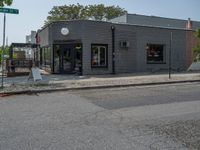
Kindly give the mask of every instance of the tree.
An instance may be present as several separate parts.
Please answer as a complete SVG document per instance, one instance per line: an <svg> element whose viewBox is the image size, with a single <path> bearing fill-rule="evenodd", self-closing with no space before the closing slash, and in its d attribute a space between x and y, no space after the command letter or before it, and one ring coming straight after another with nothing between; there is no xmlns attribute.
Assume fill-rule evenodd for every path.
<svg viewBox="0 0 200 150"><path fill-rule="evenodd" d="M200 44L196 44L198 45L193 49L194 55L195 53L195 57L194 61L200 61ZM196 34L196 36L199 40L200 38L200 29L197 29Z"/></svg>
<svg viewBox="0 0 200 150"><path fill-rule="evenodd" d="M88 19L101 20L111 19L125 14L127 11L122 8L121 8L118 6L105 6L104 4L92 5L87 5L85 6L81 5L78 3L79 4L74 4L67 6L68 5L60 6L54 6L51 11L50 11L46 21L45 20L45 24L49 23L53 21L64 20L84 20Z"/></svg>
<svg viewBox="0 0 200 150"><path fill-rule="evenodd" d="M109 19L109 20L114 18L117 17L121 16L127 13L127 11L122 8L121 8L118 6L114 7L116 6L108 6L106 9L106 18Z"/></svg>
<svg viewBox="0 0 200 150"><path fill-rule="evenodd" d="M198 30L197 28L196 35L199 39L200 37L200 27Z"/></svg>
<svg viewBox="0 0 200 150"><path fill-rule="evenodd" d="M68 5L60 6L54 6L50 12L49 11L49 16L47 18L47 22L62 20L71 20L82 19L86 19L84 18L85 8L81 5L80 4L74 5L75 4L71 5L67 6Z"/></svg>
<svg viewBox="0 0 200 150"><path fill-rule="evenodd" d="M10 49L7 45L4 49L4 55L9 55ZM0 64L2 61L2 47L0 47Z"/></svg>
<svg viewBox="0 0 200 150"><path fill-rule="evenodd" d="M11 5L13 1L14 0L0 0L0 6L3 7L5 5Z"/></svg>

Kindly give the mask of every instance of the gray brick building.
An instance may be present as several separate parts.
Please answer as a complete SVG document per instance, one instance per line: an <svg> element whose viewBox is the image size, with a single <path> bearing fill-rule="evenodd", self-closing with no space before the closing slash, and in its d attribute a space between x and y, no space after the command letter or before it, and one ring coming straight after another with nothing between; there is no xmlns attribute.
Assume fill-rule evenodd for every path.
<svg viewBox="0 0 200 150"><path fill-rule="evenodd" d="M37 40L40 45L40 66L52 73L69 73L82 72L82 74L99 74L122 73L144 72L166 70L169 68L169 61L171 64L172 69L179 71L180 70L186 70L192 61L192 48L195 44L197 42L194 37L194 29L200 26L200 22L195 22L188 20L182 20L163 18L147 16L139 16L127 14L127 15L111 20L109 22L85 20L61 21L53 22L37 32Z"/></svg>

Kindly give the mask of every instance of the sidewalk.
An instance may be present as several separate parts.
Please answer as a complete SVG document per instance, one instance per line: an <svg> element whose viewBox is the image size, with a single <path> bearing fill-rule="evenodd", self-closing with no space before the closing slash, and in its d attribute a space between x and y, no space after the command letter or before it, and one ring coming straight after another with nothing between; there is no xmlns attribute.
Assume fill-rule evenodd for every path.
<svg viewBox="0 0 200 150"><path fill-rule="evenodd" d="M200 72L190 72L186 73L176 73L171 75L171 79L169 79L168 74L128 74L106 75L83 76L69 75L42 75L43 80L41 81L33 82L32 80L28 81L28 76L18 77L8 77L4 78L4 89L0 89L0 94L12 94L33 93L53 91L60 91L80 89L86 89L105 88L116 87L139 86L145 85L168 84L176 83L193 82L200 82Z"/></svg>

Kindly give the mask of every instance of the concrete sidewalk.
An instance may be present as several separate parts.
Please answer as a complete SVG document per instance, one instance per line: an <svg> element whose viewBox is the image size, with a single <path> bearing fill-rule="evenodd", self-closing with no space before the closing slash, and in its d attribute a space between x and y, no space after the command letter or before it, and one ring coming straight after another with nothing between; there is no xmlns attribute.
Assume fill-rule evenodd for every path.
<svg viewBox="0 0 200 150"><path fill-rule="evenodd" d="M200 72L187 72L185 73L176 73L171 75L171 79L170 80L168 74L128 74L106 75L87 76L65 75L42 75L43 80L41 81L34 82L31 80L28 81L28 76L18 77L8 77L4 78L4 85L5 85L4 89L0 89L1 96L3 94L11 94L34 93L52 91L60 91L80 89L84 89L107 88L115 87L138 86L146 85L167 84L179 83L190 82L200 82Z"/></svg>

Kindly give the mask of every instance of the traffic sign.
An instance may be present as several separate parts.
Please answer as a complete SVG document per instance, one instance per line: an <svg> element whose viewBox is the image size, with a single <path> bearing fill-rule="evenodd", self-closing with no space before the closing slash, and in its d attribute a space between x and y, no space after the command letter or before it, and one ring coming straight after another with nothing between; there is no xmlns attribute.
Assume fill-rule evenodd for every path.
<svg viewBox="0 0 200 150"><path fill-rule="evenodd" d="M8 8L4 8L0 7L0 13L6 13L15 14L19 14L19 10L17 9Z"/></svg>

